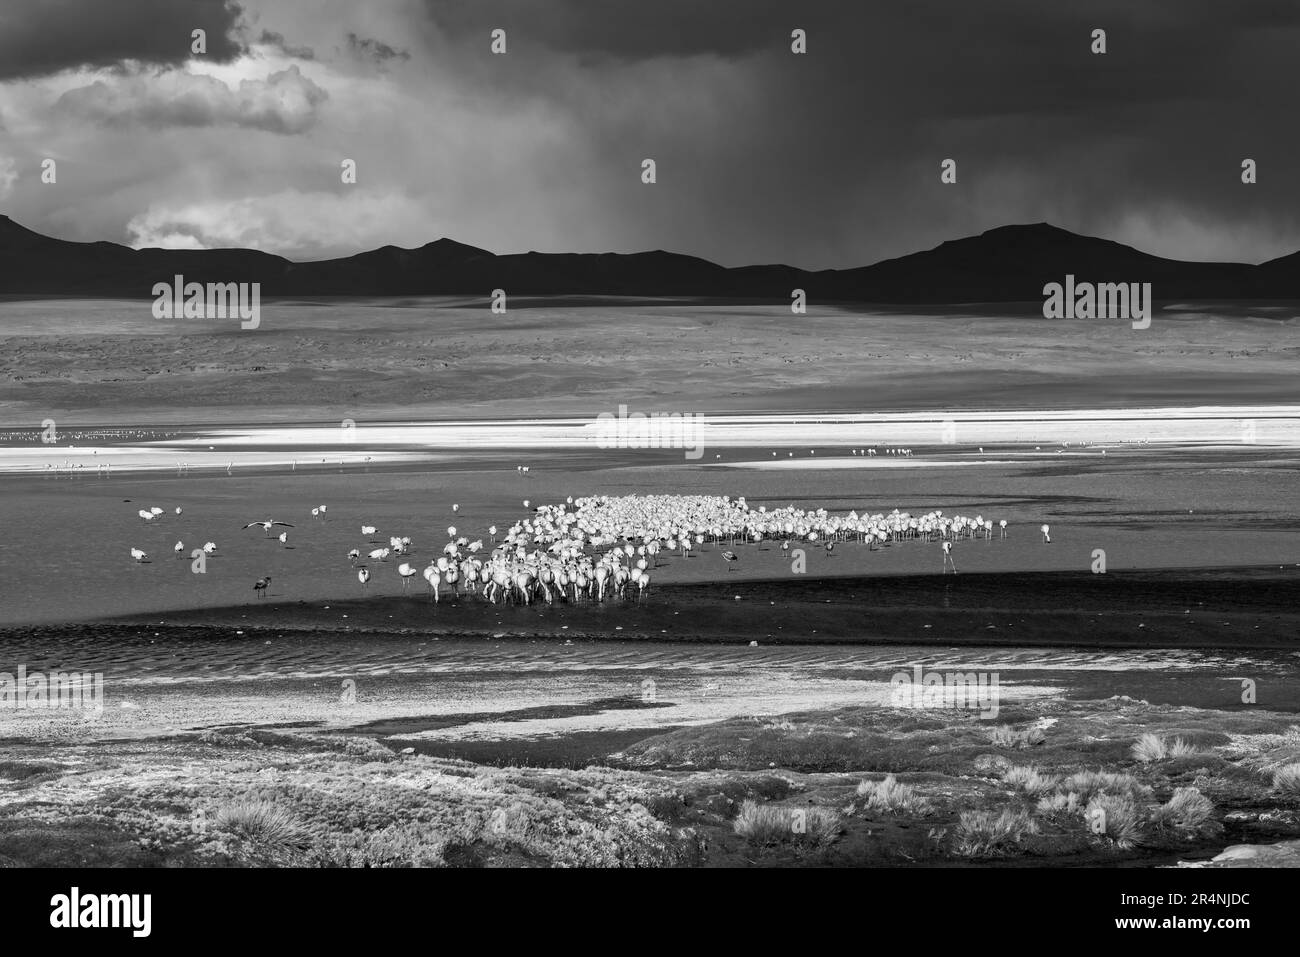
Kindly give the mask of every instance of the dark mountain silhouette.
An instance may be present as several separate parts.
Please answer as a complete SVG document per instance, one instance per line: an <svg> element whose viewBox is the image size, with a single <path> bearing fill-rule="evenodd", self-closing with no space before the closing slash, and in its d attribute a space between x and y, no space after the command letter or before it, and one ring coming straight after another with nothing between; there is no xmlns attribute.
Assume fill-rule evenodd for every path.
<svg viewBox="0 0 1300 957"><path fill-rule="evenodd" d="M186 282L260 282L263 297L460 295L486 296L499 287L511 295L676 297L681 296L789 300L793 288L804 288L810 300L916 304L1041 301L1043 285L1073 274L1079 282L1151 282L1155 299L1166 301L1193 299L1300 299L1300 252L1261 264L1183 262L1156 257L1112 241L1078 235L1044 223L1005 226L921 252L854 269L809 271L778 264L727 268L699 258L661 251L630 254L496 254L444 238L412 250L389 246L335 260L295 263L282 257L247 249L181 250L135 249L107 242L77 243L42 236L0 215L0 295L152 298L153 285L183 274Z"/></svg>

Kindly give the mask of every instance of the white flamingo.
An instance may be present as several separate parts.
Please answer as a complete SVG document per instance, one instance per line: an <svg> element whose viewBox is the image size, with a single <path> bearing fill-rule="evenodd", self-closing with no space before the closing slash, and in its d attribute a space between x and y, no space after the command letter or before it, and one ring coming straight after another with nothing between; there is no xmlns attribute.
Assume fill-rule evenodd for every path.
<svg viewBox="0 0 1300 957"><path fill-rule="evenodd" d="M147 560L147 553L141 549L135 548L131 548L130 551L131 556L137 563L141 563Z"/></svg>
<svg viewBox="0 0 1300 957"><path fill-rule="evenodd" d="M1050 536L1050 526L1044 523L1041 527L1041 532L1045 543L1050 544L1051 541Z"/></svg>
<svg viewBox="0 0 1300 957"><path fill-rule="evenodd" d="M365 567L361 567L358 571L358 578L363 590L363 594L367 590L367 586L371 576L369 570Z"/></svg>
<svg viewBox="0 0 1300 957"><path fill-rule="evenodd" d="M401 577L402 583L403 591L407 592L409 588L410 580L416 573L416 569L408 563L403 563L398 566L398 572Z"/></svg>

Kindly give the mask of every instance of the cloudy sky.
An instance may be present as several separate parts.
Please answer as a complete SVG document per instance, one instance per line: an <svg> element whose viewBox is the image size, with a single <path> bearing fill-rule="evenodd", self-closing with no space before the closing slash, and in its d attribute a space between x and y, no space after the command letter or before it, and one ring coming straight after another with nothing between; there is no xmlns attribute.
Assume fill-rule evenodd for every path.
<svg viewBox="0 0 1300 957"><path fill-rule="evenodd" d="M1046 221L1177 258L1259 261L1300 249L1299 5L1292 0L1071 0L915 0L893 5L837 0L44 0L4 0L0 8L0 211L37 230L65 238L183 247L247 245L305 260L393 244L412 247L445 236L500 252L673 249L732 265L778 261L808 268L860 265L1008 223ZM1241 161L1257 160L1259 183L1241 184ZM940 183L940 162L957 159L957 184ZM1107 30L1107 54L1089 52L1094 28ZM490 53L492 29L506 30L507 54ZM57 184L41 183L41 161L57 160ZM207 54L191 54L191 31L206 30ZM807 54L789 50L794 28L807 30ZM641 183L641 161L657 161L657 184ZM357 163L357 184L341 183L342 160Z"/></svg>

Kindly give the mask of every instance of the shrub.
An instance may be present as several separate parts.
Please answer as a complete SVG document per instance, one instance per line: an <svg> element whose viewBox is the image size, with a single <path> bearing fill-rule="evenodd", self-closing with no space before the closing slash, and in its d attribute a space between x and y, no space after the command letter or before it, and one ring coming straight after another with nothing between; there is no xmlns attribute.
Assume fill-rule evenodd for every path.
<svg viewBox="0 0 1300 957"><path fill-rule="evenodd" d="M310 844L310 837L289 812L274 803L258 800L243 800L221 807L214 818L214 827L253 843L277 847L304 847Z"/></svg>
<svg viewBox="0 0 1300 957"><path fill-rule="evenodd" d="M1045 734L1040 728L1032 727L1024 730L1018 731L1008 725L998 725L992 729L990 737L991 742L994 746L1023 750L1042 743L1045 739Z"/></svg>
<svg viewBox="0 0 1300 957"><path fill-rule="evenodd" d="M1214 804L1197 789L1192 787L1181 787L1176 789L1170 800L1165 804L1154 809L1151 814L1151 822L1156 828L1184 830L1197 832L1211 829L1215 823L1213 815Z"/></svg>
<svg viewBox="0 0 1300 957"><path fill-rule="evenodd" d="M892 813L906 813L921 815L929 813L932 809L929 801L917 793L914 787L898 782L894 775L888 775L884 780L875 782L869 781L861 781L857 788L858 796L867 798L866 805L868 809Z"/></svg>
<svg viewBox="0 0 1300 957"><path fill-rule="evenodd" d="M1032 797L1041 795L1052 790L1056 785L1058 778L1053 775L1044 775L1031 766L1013 766L1004 773L1003 782L1010 787L1020 790Z"/></svg>
<svg viewBox="0 0 1300 957"><path fill-rule="evenodd" d="M1145 733L1132 745L1132 753L1134 758L1141 763L1148 763L1164 759L1168 756L1168 748L1163 738L1153 733Z"/></svg>
<svg viewBox="0 0 1300 957"><path fill-rule="evenodd" d="M1291 763L1278 768L1273 775L1273 787L1287 796L1300 797L1300 763Z"/></svg>
<svg viewBox="0 0 1300 957"><path fill-rule="evenodd" d="M1084 815L1091 830L1107 838L1120 848L1128 849L1141 841L1141 815L1137 804L1132 796L1108 793L1098 793L1089 800Z"/></svg>
<svg viewBox="0 0 1300 957"><path fill-rule="evenodd" d="M1078 814L1082 809L1082 803L1078 794L1074 792L1064 793L1059 791L1041 798L1037 805L1038 812L1046 814L1057 814L1061 813Z"/></svg>
<svg viewBox="0 0 1300 957"><path fill-rule="evenodd" d="M973 857L1000 855L1011 852L1019 843L1024 835L1038 833L1038 824L1027 811L1007 808L998 812L983 810L963 812L960 816L956 837L956 852L962 856Z"/></svg>
<svg viewBox="0 0 1300 957"><path fill-rule="evenodd" d="M1130 796L1136 800L1144 800L1150 797L1151 789L1129 774L1087 770L1075 773L1061 781L1057 786L1063 793L1076 792L1082 802L1086 802L1095 795L1102 793Z"/></svg>
<svg viewBox="0 0 1300 957"><path fill-rule="evenodd" d="M745 800L733 824L733 831L753 844L768 845L786 842L803 841L813 844L829 844L838 837L841 827L841 819L839 813L825 808L813 807L795 809L759 804L751 800Z"/></svg>
<svg viewBox="0 0 1300 957"><path fill-rule="evenodd" d="M1152 733L1145 733L1132 746L1133 758L1142 763L1149 763L1170 758L1181 758L1198 753L1196 746L1192 743L1181 738L1175 738L1171 744L1162 737Z"/></svg>

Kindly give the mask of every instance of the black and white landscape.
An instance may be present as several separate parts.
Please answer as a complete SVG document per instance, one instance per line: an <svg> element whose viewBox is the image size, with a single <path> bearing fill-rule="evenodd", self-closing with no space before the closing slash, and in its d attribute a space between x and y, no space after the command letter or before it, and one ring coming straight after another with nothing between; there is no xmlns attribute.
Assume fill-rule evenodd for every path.
<svg viewBox="0 0 1300 957"><path fill-rule="evenodd" d="M517 0L8 1L0 25L0 865L55 867L1023 867L1208 868L1300 865L1300 392L1300 192L1292 78L1300 10L1278 4L846 3Z"/></svg>

